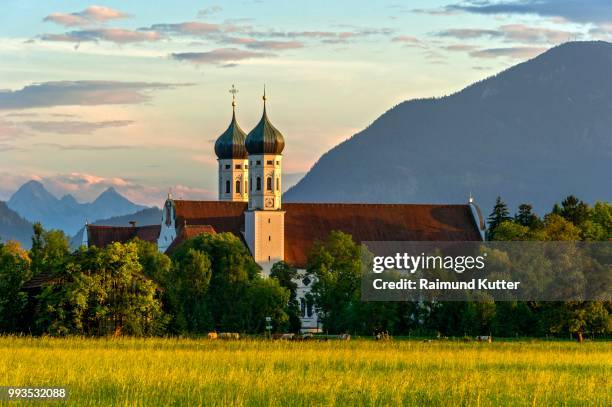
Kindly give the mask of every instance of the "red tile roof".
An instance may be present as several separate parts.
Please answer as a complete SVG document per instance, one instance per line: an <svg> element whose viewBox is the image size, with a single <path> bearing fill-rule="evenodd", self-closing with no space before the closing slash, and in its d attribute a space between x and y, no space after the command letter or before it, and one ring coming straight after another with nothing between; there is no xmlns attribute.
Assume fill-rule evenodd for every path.
<svg viewBox="0 0 612 407"><path fill-rule="evenodd" d="M215 229L209 225L185 225L180 227L180 229L177 234L177 236L171 244L166 251L166 253L171 253L179 245L185 241L205 233L212 234L216 233Z"/></svg>
<svg viewBox="0 0 612 407"><path fill-rule="evenodd" d="M365 241L477 241L481 238L468 205L361 204L314 204L289 203L282 205L285 212L285 261L296 266L305 266L308 252L316 240L324 240L332 231L337 230L350 234L357 243Z"/></svg>
<svg viewBox="0 0 612 407"><path fill-rule="evenodd" d="M365 241L476 241L481 239L476 223L473 218L469 205L370 204L296 203L287 203L282 206L285 213L285 261L296 266L303 267L306 263L308 252L316 240L325 240L331 231L337 230L350 234L357 243ZM203 233L213 233L230 232L243 239L244 223L244 212L247 208L247 203L241 202L206 201L193 201L175 200L177 237L168 251L184 241ZM155 243L160 233L160 226L128 227L117 227L89 225L89 244L103 247L114 241L124 242L136 237Z"/></svg>
<svg viewBox="0 0 612 407"><path fill-rule="evenodd" d="M308 252L316 240L325 240L332 230L338 230L350 234L356 242L369 241L474 241L481 240L477 225L473 219L469 205L418 205L396 204L341 204L319 203L288 203L283 205L285 216L285 261L296 266L303 267L306 262ZM177 224L199 225L210 225L217 233L230 232L242 238L244 227L244 212L247 208L247 204L242 202L196 201L180 201L175 201Z"/></svg>
<svg viewBox="0 0 612 407"><path fill-rule="evenodd" d="M239 236L244 229L244 213L248 207L247 202L208 201L198 201L174 200L174 204L176 212L176 226L187 224L188 225L208 225L218 232L231 232Z"/></svg>
<svg viewBox="0 0 612 407"><path fill-rule="evenodd" d="M88 244L91 246L104 247L114 242L126 242L137 237L145 241L156 243L160 233L161 225L137 226L125 226L127 227L113 226L87 225L88 237Z"/></svg>

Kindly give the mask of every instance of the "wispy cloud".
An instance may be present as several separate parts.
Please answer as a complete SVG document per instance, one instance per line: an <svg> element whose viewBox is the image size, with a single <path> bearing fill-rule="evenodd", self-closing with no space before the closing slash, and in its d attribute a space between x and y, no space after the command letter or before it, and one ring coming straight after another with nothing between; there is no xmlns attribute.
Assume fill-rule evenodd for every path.
<svg viewBox="0 0 612 407"><path fill-rule="evenodd" d="M107 144L103 145L77 144L70 144L48 143L37 143L32 145L35 147L49 148L64 151L102 151L125 150L131 150L135 149L142 150L146 148L145 146L116 145Z"/></svg>
<svg viewBox="0 0 612 407"><path fill-rule="evenodd" d="M392 38L392 42L396 42L404 44L404 46L413 47L423 47L424 45L422 41L418 38L413 36L403 35L399 36L397 36Z"/></svg>
<svg viewBox="0 0 612 407"><path fill-rule="evenodd" d="M472 51L477 48L475 47L477 46L466 44L451 44L453 45L448 45L441 47L445 50L453 52L463 52Z"/></svg>
<svg viewBox="0 0 612 407"><path fill-rule="evenodd" d="M32 84L18 90L0 90L0 110L16 110L43 107L78 105L92 106L97 105L138 104L151 100L150 92L156 90L170 89L180 86L186 86L190 84L106 81L57 81Z"/></svg>
<svg viewBox="0 0 612 407"><path fill-rule="evenodd" d="M257 58L265 58L274 56L274 54L264 52L260 52L237 49L238 48L221 48L205 52L197 52L175 53L171 54L171 57L176 60L185 61L196 64L211 64L215 65L233 63L239 61Z"/></svg>
<svg viewBox="0 0 612 407"><path fill-rule="evenodd" d="M509 57L515 59L521 59L534 57L546 51L546 48L534 47L508 47L504 48L492 48L477 50L470 52L470 56L477 58L488 58Z"/></svg>
<svg viewBox="0 0 612 407"><path fill-rule="evenodd" d="M450 37L462 40L482 38L494 38L499 39L505 42L516 42L528 44L557 44L580 36L580 33L563 30L529 26L522 24L508 24L499 26L497 29L483 29L471 28L449 29L435 33L435 36L442 37Z"/></svg>
<svg viewBox="0 0 612 407"><path fill-rule="evenodd" d="M47 22L51 22L68 27L84 27L98 24L129 17L129 15L123 12L107 7L93 5L80 12L68 13L53 13L45 17L43 21Z"/></svg>
<svg viewBox="0 0 612 407"><path fill-rule="evenodd" d="M270 50L277 51L304 48L304 43L300 41L287 41L265 40L258 40L251 38L229 38L225 40L227 43L243 45L248 48L260 50Z"/></svg>
<svg viewBox="0 0 612 407"><path fill-rule="evenodd" d="M98 28L94 29L73 31L61 34L44 34L39 37L42 41L67 42L75 43L107 41L118 44L122 44L142 42L152 42L162 40L162 35L156 31L136 31L120 28Z"/></svg>
<svg viewBox="0 0 612 407"><path fill-rule="evenodd" d="M504 34L499 30L488 29L466 28L459 29L449 29L438 32L435 35L439 37L450 37L460 39L472 39L476 38L487 37L491 38L500 37Z"/></svg>
<svg viewBox="0 0 612 407"><path fill-rule="evenodd" d="M214 5L201 10L198 13L198 17L201 18L209 17L210 16L218 13L222 11L224 9L220 6L216 5Z"/></svg>
<svg viewBox="0 0 612 407"><path fill-rule="evenodd" d="M29 121L21 122L21 124L36 132L52 133L57 134L73 134L88 135L102 129L111 128L124 127L134 123L134 121L128 120L98 121L99 122L77 121L71 121L65 120L63 121Z"/></svg>
<svg viewBox="0 0 612 407"><path fill-rule="evenodd" d="M453 11L461 11L480 14L534 14L547 17L560 17L570 21L585 23L602 23L612 21L612 2L609 0L518 0L492 1L480 0L451 4L445 7L446 10Z"/></svg>
<svg viewBox="0 0 612 407"><path fill-rule="evenodd" d="M0 117L0 140L12 140L24 134L23 130L15 125L16 124L10 121L7 121Z"/></svg>
<svg viewBox="0 0 612 407"><path fill-rule="evenodd" d="M206 37L215 34L230 32L234 32L238 30L236 26L202 22L190 21L191 22L174 23L170 24L166 23L154 24L147 28L142 28L137 31L146 32L159 32L176 35L202 36Z"/></svg>

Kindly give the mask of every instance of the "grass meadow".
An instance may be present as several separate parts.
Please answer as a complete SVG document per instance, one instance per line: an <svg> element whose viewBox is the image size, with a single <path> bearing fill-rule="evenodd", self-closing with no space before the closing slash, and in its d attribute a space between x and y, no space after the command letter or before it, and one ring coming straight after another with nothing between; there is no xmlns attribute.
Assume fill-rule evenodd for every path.
<svg viewBox="0 0 612 407"><path fill-rule="evenodd" d="M113 339L0 337L0 386L66 387L71 395L64 404L79 406L136 405L220 405L286 406L315 405L543 405L612 405L612 342L592 342L581 344L570 342L519 341L486 343L438 341L428 342L400 340L381 342L365 340L314 342L297 342L246 340L232 342L188 339L145 339L129 338ZM10 406L26 404L10 400ZM44 405L56 404L47 400Z"/></svg>

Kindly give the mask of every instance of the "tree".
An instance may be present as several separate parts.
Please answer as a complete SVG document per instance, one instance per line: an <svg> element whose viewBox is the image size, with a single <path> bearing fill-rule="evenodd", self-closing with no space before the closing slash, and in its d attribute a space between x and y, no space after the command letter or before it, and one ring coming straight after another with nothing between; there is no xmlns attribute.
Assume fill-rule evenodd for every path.
<svg viewBox="0 0 612 407"><path fill-rule="evenodd" d="M273 278L255 278L249 285L246 300L249 304L248 311L248 319L245 327L247 331L254 332L264 332L266 325L266 317L270 317L272 321L272 329L277 330L287 324L288 320L288 316L285 311L290 298L290 293L288 289L280 285L279 281Z"/></svg>
<svg viewBox="0 0 612 407"><path fill-rule="evenodd" d="M590 301L586 302L582 301L570 301L561 303L550 303L546 308L546 317L548 317L550 326L550 331L557 334L569 333L573 334L579 342L582 342L586 333L599 333L599 334L612 332L612 319L610 315L609 303Z"/></svg>
<svg viewBox="0 0 612 407"><path fill-rule="evenodd" d="M30 266L31 262L27 252L20 247L19 243L14 241L10 241L5 244L0 244L0 332L17 332L24 328L21 323L23 319L23 312L27 304L27 294L21 290L23 286L31 277Z"/></svg>
<svg viewBox="0 0 612 407"><path fill-rule="evenodd" d="M570 222L558 215L552 213L545 216L544 222L544 226L542 230L544 240L555 241L576 241L580 240L580 229Z"/></svg>
<svg viewBox="0 0 612 407"><path fill-rule="evenodd" d="M317 242L309 254L307 265L307 271L316 277L312 290L312 295L325 329L334 333L344 332L351 329L349 322L354 314L356 305L360 298L361 269L360 248L352 239L350 235L337 231L332 231L328 238L325 242Z"/></svg>
<svg viewBox="0 0 612 407"><path fill-rule="evenodd" d="M183 260L191 249L202 253L209 257L212 271L206 302L207 309L210 313L213 324L211 328L224 331L245 331L249 325L249 306L247 298L247 293L250 282L259 277L260 269L242 242L234 235L230 233L223 233L219 234L203 234L182 243L172 255L172 260L180 266L174 271L180 273Z"/></svg>
<svg viewBox="0 0 612 407"><path fill-rule="evenodd" d="M541 226L541 222L538 216L533 213L532 206L529 204L520 204L519 207L519 212L515 215L514 220L518 224L530 228L536 228Z"/></svg>
<svg viewBox="0 0 612 407"><path fill-rule="evenodd" d="M504 221L496 227L494 233L489 239L499 241L521 241L528 240L530 229L529 231L529 227L521 225L511 221Z"/></svg>
<svg viewBox="0 0 612 407"><path fill-rule="evenodd" d="M588 205L574 196L570 195L563 200L561 204L561 208L560 215L567 220L577 226L581 225L585 221L589 218L589 209Z"/></svg>
<svg viewBox="0 0 612 407"><path fill-rule="evenodd" d="M582 223L581 228L583 231L583 237L585 240L600 241L606 241L612 239L612 204L605 202L596 202L592 209L590 211L590 219Z"/></svg>
<svg viewBox="0 0 612 407"><path fill-rule="evenodd" d="M162 310L156 284L142 274L142 267L138 260L138 250L135 243L122 244L114 243L104 248L82 248L71 257L60 271L56 272L54 280L45 286L40 297L42 314L38 320L39 327L45 332L53 334L119 335L123 334L136 335L155 335L163 332L167 319Z"/></svg>
<svg viewBox="0 0 612 407"><path fill-rule="evenodd" d="M511 220L509 215L509 211L507 206L502 200L500 196L498 196L494 207L491 213L488 218L488 229L490 235L494 235L496 227L502 223L502 222Z"/></svg>
<svg viewBox="0 0 612 407"><path fill-rule="evenodd" d="M35 223L33 229L32 246L30 252L32 275L35 276L43 272L51 273L56 269L62 266L70 252L69 241L63 231L57 230L45 231L40 223Z"/></svg>
<svg viewBox="0 0 612 407"><path fill-rule="evenodd" d="M286 313L288 316L288 330L291 332L299 332L301 328L300 311L299 305L297 301L297 289L298 285L295 281L298 277L297 269L282 261L274 264L271 270L270 277L277 280L281 286L289 290L290 296L287 305Z"/></svg>
<svg viewBox="0 0 612 407"><path fill-rule="evenodd" d="M207 302L207 296L212 274L210 257L205 253L191 248L178 257L174 265L173 282L167 284L171 307L176 319L176 326L180 332L206 333L215 327Z"/></svg>

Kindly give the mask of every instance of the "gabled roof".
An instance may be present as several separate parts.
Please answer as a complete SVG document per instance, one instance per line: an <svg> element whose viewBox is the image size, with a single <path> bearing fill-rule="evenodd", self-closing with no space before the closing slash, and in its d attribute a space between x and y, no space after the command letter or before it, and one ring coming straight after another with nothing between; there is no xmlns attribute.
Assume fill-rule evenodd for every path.
<svg viewBox="0 0 612 407"><path fill-rule="evenodd" d="M126 242L137 237L142 240L153 243L157 243L162 225L136 226L126 226L128 227L113 226L87 225L88 241L89 246L104 247L114 242Z"/></svg>
<svg viewBox="0 0 612 407"><path fill-rule="evenodd" d="M210 225L217 233L226 232L230 232L240 236L244 230L244 212L248 209L248 204L244 202L214 201L202 201L174 200L176 225Z"/></svg>
<svg viewBox="0 0 612 407"><path fill-rule="evenodd" d="M301 267L305 266L309 250L316 240L325 240L331 231L337 230L350 234L358 244L364 241L480 241L481 237L468 205L361 204L305 203L285 203L282 208L285 213L285 261L295 266ZM244 211L248 208L245 202L197 201L174 201L178 225L184 224L193 225L211 225L217 233L230 232L242 238L244 227Z"/></svg>

